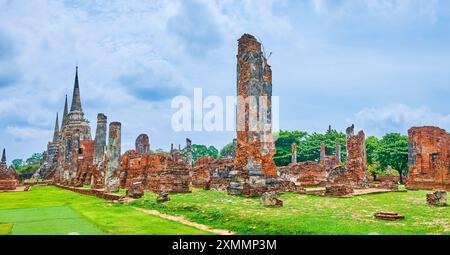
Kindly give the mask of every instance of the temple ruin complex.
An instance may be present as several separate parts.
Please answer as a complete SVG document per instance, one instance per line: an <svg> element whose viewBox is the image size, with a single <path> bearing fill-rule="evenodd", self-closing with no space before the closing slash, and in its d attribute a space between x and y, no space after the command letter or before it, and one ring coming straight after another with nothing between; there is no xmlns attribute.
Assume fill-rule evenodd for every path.
<svg viewBox="0 0 450 255"><path fill-rule="evenodd" d="M183 151L180 144L176 149L172 143L170 153L155 153L150 150L150 137L146 134L140 134L134 142L136 147L121 154L121 138L122 126L120 122L111 122L108 129L107 116L102 113L98 113L95 138L92 139L89 123L85 119L81 102L80 85L76 68L72 103L69 111L66 95L61 126L57 113L53 138L48 144L41 167L35 176L46 179L52 178L55 183L78 187L89 184L95 189L99 189L109 192L117 192L120 188L146 190L162 193L188 193L191 187L227 192L233 195L258 196L266 192L304 192L304 186L321 186L325 195L338 196L346 196L352 193L354 189L365 189L369 187L369 183L364 131L354 132L354 125L347 128L346 159L345 164L341 157L341 144L337 141L331 146L335 146L335 154L327 155L325 142L321 142L318 152L320 156L318 161L298 162L298 144L292 143L291 149L291 164L276 168L273 157L275 151L271 125L272 121L271 103L272 99L272 72L259 41L252 35L244 34L238 41L237 66L237 91L238 101L236 119L236 137L232 142L233 150L231 157L214 159L210 157L193 158L192 142L188 137ZM425 189L450 189L449 162L449 134L444 130L433 127L422 127L409 129L410 151L409 155L410 173L407 187Z"/></svg>

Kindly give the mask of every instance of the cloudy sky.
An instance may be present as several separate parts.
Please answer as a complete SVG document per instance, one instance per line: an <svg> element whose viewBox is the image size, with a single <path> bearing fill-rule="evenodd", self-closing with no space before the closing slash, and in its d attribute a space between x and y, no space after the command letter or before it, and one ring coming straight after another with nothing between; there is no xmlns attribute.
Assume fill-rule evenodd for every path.
<svg viewBox="0 0 450 255"><path fill-rule="evenodd" d="M236 94L236 40L244 33L251 33L263 42L265 51L272 54L269 59L273 72L273 94L280 97L280 129L324 132L329 126L342 131L353 122L368 135L382 136L385 132L398 132L406 134L408 127L415 125L437 125L450 131L450 0L300 0L284 1L182 0L76 1L0 0L0 147L6 147L9 161L15 158L25 158L34 152L42 152L51 136L56 112L62 113L65 94L72 95L75 66L79 64L79 74L83 107L94 134L97 112L104 112L110 121L121 121L123 129L123 151L132 148L137 134L149 133L152 148L169 149L170 143L183 144L186 137L190 137L194 143L213 145L220 148L234 137L233 132L173 132L170 120L175 110L170 107L172 97L179 95L192 96L194 87L204 88L203 96L216 95L222 97Z"/></svg>

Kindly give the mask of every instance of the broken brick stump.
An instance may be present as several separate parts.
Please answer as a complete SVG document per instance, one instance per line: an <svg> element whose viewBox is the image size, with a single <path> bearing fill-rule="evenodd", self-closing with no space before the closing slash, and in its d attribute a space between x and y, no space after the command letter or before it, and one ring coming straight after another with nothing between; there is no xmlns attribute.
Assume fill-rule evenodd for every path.
<svg viewBox="0 0 450 255"><path fill-rule="evenodd" d="M345 184L341 185L337 185L327 186L325 191L325 195L327 196L342 197L346 196L350 196L352 195L354 191L352 187L350 185L346 185Z"/></svg>
<svg viewBox="0 0 450 255"><path fill-rule="evenodd" d="M135 198L139 198L143 197L144 193L144 187L142 183L143 182L134 182L126 192L126 196L128 197Z"/></svg>
<svg viewBox="0 0 450 255"><path fill-rule="evenodd" d="M405 216L399 214L394 212L376 212L375 214L374 212L374 217L378 219L393 221L397 220L401 220L405 218Z"/></svg>
<svg viewBox="0 0 450 255"><path fill-rule="evenodd" d="M171 200L170 199L170 198L168 193L163 192L163 193L158 194L157 198L156 199L157 202L159 203L163 203Z"/></svg>
<svg viewBox="0 0 450 255"><path fill-rule="evenodd" d="M432 193L427 194L426 197L427 202L429 205L438 206L446 206L447 204L447 192L443 190L439 190Z"/></svg>
<svg viewBox="0 0 450 255"><path fill-rule="evenodd" d="M283 201L277 198L276 194L273 192L264 192L262 196L260 201L263 206L270 207L282 207L283 205Z"/></svg>
<svg viewBox="0 0 450 255"><path fill-rule="evenodd" d="M377 188L381 189L385 189L394 191L398 191L398 184L396 182L390 181L382 181Z"/></svg>

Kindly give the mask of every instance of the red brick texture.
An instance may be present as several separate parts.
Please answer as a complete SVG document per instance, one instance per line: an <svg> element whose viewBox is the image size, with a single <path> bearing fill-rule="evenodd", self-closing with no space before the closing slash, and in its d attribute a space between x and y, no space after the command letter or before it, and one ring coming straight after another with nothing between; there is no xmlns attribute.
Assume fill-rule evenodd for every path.
<svg viewBox="0 0 450 255"><path fill-rule="evenodd" d="M426 126L424 127L414 127L408 130L409 142L409 169L407 185L407 189L427 189L429 190L442 189L450 191L450 155L449 151L450 145L450 134L443 129L436 127Z"/></svg>

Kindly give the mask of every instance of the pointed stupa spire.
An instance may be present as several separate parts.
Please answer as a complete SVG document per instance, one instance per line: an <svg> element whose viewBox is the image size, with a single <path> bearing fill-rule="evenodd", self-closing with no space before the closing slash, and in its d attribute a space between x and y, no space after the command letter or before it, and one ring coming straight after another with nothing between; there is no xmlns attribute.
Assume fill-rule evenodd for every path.
<svg viewBox="0 0 450 255"><path fill-rule="evenodd" d="M68 118L69 118L68 113L68 104L67 95L66 93L65 100L64 109L62 117L62 121L60 130L62 131L67 122Z"/></svg>
<svg viewBox="0 0 450 255"><path fill-rule="evenodd" d="M2 154L1 161L2 163L6 163L6 154L5 149L4 147Z"/></svg>
<svg viewBox="0 0 450 255"><path fill-rule="evenodd" d="M82 112L82 108L81 104L80 93L78 77L78 66L76 66L76 70L74 86L72 101L71 107L70 111L72 112L77 111Z"/></svg>
<svg viewBox="0 0 450 255"><path fill-rule="evenodd" d="M55 126L54 130L53 143L56 143L58 139L59 135L59 120L58 113L56 113L56 117Z"/></svg>

